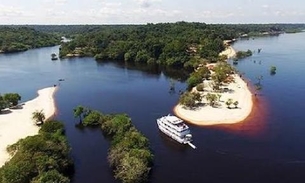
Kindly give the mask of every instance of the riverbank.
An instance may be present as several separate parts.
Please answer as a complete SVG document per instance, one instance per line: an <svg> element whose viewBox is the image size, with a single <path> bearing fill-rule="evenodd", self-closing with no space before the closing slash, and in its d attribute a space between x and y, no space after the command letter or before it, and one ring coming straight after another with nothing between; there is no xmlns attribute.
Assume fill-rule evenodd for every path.
<svg viewBox="0 0 305 183"><path fill-rule="evenodd" d="M7 160L9 160L10 156L6 150L7 146L15 143L20 139L30 136L38 134L39 128L34 123L32 119L32 113L38 110L43 110L43 111L47 120L55 114L56 110L54 98L54 95L58 88L59 87L48 87L37 91L39 96L32 100L26 102L22 104L20 104L21 108L19 109L4 110L0 115L0 167L4 165Z"/></svg>
<svg viewBox="0 0 305 183"><path fill-rule="evenodd" d="M248 85L238 74L233 75L234 82L230 83L225 86L228 91L220 93L216 93L214 94L220 94L221 96L219 101L217 107L211 107L208 103L204 97L202 100L203 105L195 109L188 109L179 104L175 106L173 110L176 115L182 119L190 123L197 125L209 125L230 124L234 124L242 121L246 119L250 114L252 110L253 106L252 95L248 87ZM236 52L232 46L228 46L227 49L220 53L220 55L225 55L229 58L233 58L235 56ZM237 101L238 103L237 108L232 104L229 108L226 104L227 100L232 98L233 102ZM212 89L208 87L209 88L205 88L204 95L208 93L214 93ZM205 83L206 86L209 86L209 83ZM210 82L209 80L204 82Z"/></svg>
<svg viewBox="0 0 305 183"><path fill-rule="evenodd" d="M235 49L231 46L227 46L227 48L218 55L226 55L228 59L231 58L235 57L236 53Z"/></svg>

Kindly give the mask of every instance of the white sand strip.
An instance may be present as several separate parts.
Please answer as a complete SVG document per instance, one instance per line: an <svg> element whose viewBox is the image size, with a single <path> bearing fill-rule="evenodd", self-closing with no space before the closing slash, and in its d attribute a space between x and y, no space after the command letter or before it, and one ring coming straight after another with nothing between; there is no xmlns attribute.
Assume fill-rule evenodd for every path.
<svg viewBox="0 0 305 183"><path fill-rule="evenodd" d="M0 115L0 167L4 165L6 161L10 160L10 157L6 150L7 146L16 143L20 139L30 136L38 134L39 127L36 126L32 119L32 113L37 110L43 110L46 118L47 119L51 117L55 114L56 110L54 99L54 94L58 87L49 87L37 91L39 96L32 100L26 102L22 105L22 109L13 109L9 111L11 112L6 114L7 111L3 111Z"/></svg>
<svg viewBox="0 0 305 183"><path fill-rule="evenodd" d="M229 58L233 58L236 54L236 52L232 46L228 46L225 50L220 53L219 55L226 55L228 59Z"/></svg>
<svg viewBox="0 0 305 183"><path fill-rule="evenodd" d="M234 76L235 82L226 86L233 92L225 92L221 93L221 102L219 102L220 106L216 107L212 107L207 104L194 110L186 109L182 105L177 105L174 109L174 113L179 117L193 124L200 125L209 125L228 124L232 124L240 122L247 118L250 114L252 110L253 104L252 99L252 95L248 88L246 83L237 75ZM230 97L234 101L239 101L238 108L236 108L232 104L230 110L225 103ZM202 103L208 103L204 98ZM208 92L203 92L206 94Z"/></svg>

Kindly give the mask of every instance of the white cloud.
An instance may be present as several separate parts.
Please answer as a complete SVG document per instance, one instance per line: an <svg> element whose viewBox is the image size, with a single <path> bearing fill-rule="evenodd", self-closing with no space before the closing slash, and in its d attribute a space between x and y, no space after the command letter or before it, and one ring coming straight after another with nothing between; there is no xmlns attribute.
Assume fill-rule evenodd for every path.
<svg viewBox="0 0 305 183"><path fill-rule="evenodd" d="M236 23L269 22L304 22L305 6L283 2L275 4L269 0L262 0L258 2L251 0L236 0L235 3L224 3L221 5L215 0L207 0L203 1L195 0L114 0L34 0L40 3L29 3L23 0L12 0L0 1L0 24L25 24L29 23L48 24L117 24L170 22L183 21L194 21L212 23Z"/></svg>
<svg viewBox="0 0 305 183"><path fill-rule="evenodd" d="M44 6L42 7L49 9L47 8L52 7L56 6L59 7L63 7L68 4L68 0L43 0L42 6Z"/></svg>
<svg viewBox="0 0 305 183"><path fill-rule="evenodd" d="M203 11L202 13L201 11L199 16L201 16L203 18L225 18L234 16L237 15L230 11Z"/></svg>
<svg viewBox="0 0 305 183"><path fill-rule="evenodd" d="M56 18L59 17L63 17L67 15L67 13L63 11L60 11L52 9L48 9L46 13L47 16L50 17Z"/></svg>
<svg viewBox="0 0 305 183"><path fill-rule="evenodd" d="M92 9L86 14L88 15L92 18L93 17L103 18L107 18L112 16L116 16L124 13L122 7L121 9L122 4L120 3L113 3L103 2L102 4L102 8L98 9L99 10L93 9Z"/></svg>
<svg viewBox="0 0 305 183"><path fill-rule="evenodd" d="M138 6L139 4L141 8L148 8L152 6L153 6L153 4L158 2L162 2L162 0L135 0L138 4Z"/></svg>
<svg viewBox="0 0 305 183"><path fill-rule="evenodd" d="M21 7L9 6L5 6L0 4L0 17L25 17L32 16L33 14L27 11L23 10L23 8Z"/></svg>
<svg viewBox="0 0 305 183"><path fill-rule="evenodd" d="M54 3L57 5L63 5L67 4L68 0L54 0Z"/></svg>

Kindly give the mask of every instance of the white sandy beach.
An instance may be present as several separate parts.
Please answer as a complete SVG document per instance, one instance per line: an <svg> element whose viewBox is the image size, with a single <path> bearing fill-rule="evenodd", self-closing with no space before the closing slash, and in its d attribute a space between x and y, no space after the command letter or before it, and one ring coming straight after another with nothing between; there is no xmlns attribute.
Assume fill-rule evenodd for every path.
<svg viewBox="0 0 305 183"><path fill-rule="evenodd" d="M6 150L7 146L15 143L20 139L30 136L38 134L39 127L35 125L32 119L32 113L37 110L43 110L46 118L47 119L51 117L55 114L56 109L53 95L57 89L57 87L48 87L38 91L38 97L32 100L26 102L22 105L22 109L14 109L10 110L11 112L6 114L5 110L0 116L0 167L4 165L5 163L10 157Z"/></svg>
<svg viewBox="0 0 305 183"><path fill-rule="evenodd" d="M228 46L225 50L220 53L219 55L225 55L229 58L233 58L236 54L236 52L232 46Z"/></svg>
<svg viewBox="0 0 305 183"><path fill-rule="evenodd" d="M234 76L235 82L226 86L233 92L225 92L221 93L220 92L221 96L219 104L221 105L216 108L212 107L207 104L194 110L186 109L182 105L177 105L174 109L174 113L181 118L191 123L198 125L208 125L227 124L231 124L243 121L245 119L250 115L252 108L253 104L252 99L252 95L248 88L246 83L237 75ZM230 110L225 103L230 97L234 101L239 101L238 108L236 108L232 104ZM205 99L203 99L203 103L207 103ZM206 90L205 94L208 92Z"/></svg>
<svg viewBox="0 0 305 183"><path fill-rule="evenodd" d="M239 75L235 74L234 77L235 82L231 83L226 86L231 92L222 92L219 104L217 108L209 106L205 98L201 101L206 104L194 110L186 109L182 105L177 105L174 109L174 113L179 117L191 123L198 125L209 125L228 124L232 124L240 122L247 118L250 114L252 110L253 104L252 99L252 95L248 87L246 82L239 77ZM235 54L235 51L230 45L226 50L221 53L221 55L227 55L228 58L232 58ZM235 108L233 104L230 110L225 103L228 99L232 99L239 102L238 107L239 108ZM204 93L205 96L208 92L213 93L211 89L207 88Z"/></svg>

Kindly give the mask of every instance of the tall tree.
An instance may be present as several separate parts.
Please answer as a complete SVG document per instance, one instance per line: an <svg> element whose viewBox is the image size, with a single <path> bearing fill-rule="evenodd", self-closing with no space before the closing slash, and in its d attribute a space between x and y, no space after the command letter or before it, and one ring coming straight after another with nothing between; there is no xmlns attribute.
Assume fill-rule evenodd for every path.
<svg viewBox="0 0 305 183"><path fill-rule="evenodd" d="M37 123L35 124L39 125L43 124L45 119L45 115L43 111L43 110L38 111L37 109L36 111L32 113L32 119Z"/></svg>
<svg viewBox="0 0 305 183"><path fill-rule="evenodd" d="M21 99L21 96L17 93L8 93L4 94L3 98L8 102L9 102L10 106L16 106Z"/></svg>
<svg viewBox="0 0 305 183"><path fill-rule="evenodd" d="M74 113L74 117L77 118L78 116L81 124L82 121L82 117L85 111L84 107L80 105L78 106L77 107L73 109Z"/></svg>
<svg viewBox="0 0 305 183"><path fill-rule="evenodd" d="M214 107L218 99L218 96L215 94L209 93L206 95L206 99L209 103L209 105L213 107L213 105Z"/></svg>
<svg viewBox="0 0 305 183"><path fill-rule="evenodd" d="M5 100L4 99L0 94L0 114L2 110L8 107L7 101Z"/></svg>

